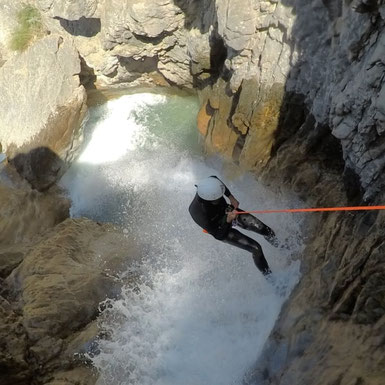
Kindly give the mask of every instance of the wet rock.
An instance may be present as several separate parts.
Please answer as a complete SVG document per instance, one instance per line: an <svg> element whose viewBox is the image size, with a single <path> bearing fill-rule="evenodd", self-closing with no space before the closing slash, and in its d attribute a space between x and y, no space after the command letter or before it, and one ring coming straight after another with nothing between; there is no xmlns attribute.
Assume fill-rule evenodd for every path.
<svg viewBox="0 0 385 385"><path fill-rule="evenodd" d="M66 219L69 215L69 208L70 204L68 199L62 197L53 191L49 193L43 194L33 190L28 190L13 188L2 185L0 188L0 247L1 253L4 253L4 263L7 255L16 262L20 258L20 254L15 247L30 244L41 234ZM13 251L5 249L13 247Z"/></svg>
<svg viewBox="0 0 385 385"><path fill-rule="evenodd" d="M207 135L208 125L212 116L212 109L210 105L209 101L207 101L200 110L198 114L197 121L197 127L200 133L203 137Z"/></svg>
<svg viewBox="0 0 385 385"><path fill-rule="evenodd" d="M81 135L80 127L86 112L86 96L84 88L79 82L80 62L78 54L71 41L58 36L49 36L38 41L26 51L8 61L0 70L0 82L1 86L0 97L0 141L10 161L14 163L22 175L27 178L36 189L45 190L65 172L67 162L71 161L78 146Z"/></svg>
<svg viewBox="0 0 385 385"><path fill-rule="evenodd" d="M100 303L107 298L114 298L119 295L121 282L118 277L120 272L127 269L127 265L140 256L132 241L112 226L99 224L86 219L67 219L34 239L33 243L24 247L24 259L12 272L1 286L8 299L0 303L0 317L4 318L0 332L4 334L3 342L4 346L9 346L0 357L0 365L6 368L11 377L1 384L21 383L25 379L32 379L38 383L61 384L93 384L96 380L96 374L85 366L86 360L84 355L93 351L93 345L99 332L98 326L94 321L98 315Z"/></svg>
<svg viewBox="0 0 385 385"><path fill-rule="evenodd" d="M8 250L1 250L0 257L0 277L3 278L7 277L22 261L24 257L24 253L20 251Z"/></svg>
<svg viewBox="0 0 385 385"><path fill-rule="evenodd" d="M130 253L129 242L124 242L125 238L116 234L106 225L101 226L91 221L83 220L67 220L58 225L27 253L23 261L12 273L7 280L8 284L16 291L20 292L23 304L23 323L30 340L35 343L41 343L42 339L47 337L66 338L73 332L80 329L97 316L99 303L108 297L116 295L119 284L114 285L114 278L108 274L110 268L114 273L123 262L122 258ZM52 343L43 343L48 346ZM55 354L53 349L50 354Z"/></svg>
<svg viewBox="0 0 385 385"><path fill-rule="evenodd" d="M306 384L320 385L327 383L351 384L355 383L382 384L384 373L384 340L380 335L384 330L385 311L384 282L385 267L382 256L384 252L383 229L384 213L380 212L354 214L342 213L331 213L313 219L313 236L304 252L306 257L302 263L302 278L282 312L274 328L260 360L248 378L249 383L287 385L295 381ZM313 204L320 207L325 198L330 202L330 197L339 200L339 205L346 205L343 188L337 174L327 176L324 170L316 180L306 178L306 183L302 187L310 197L316 197L316 190L332 192L327 198L321 194ZM296 186L301 169L285 181L291 186ZM279 152L292 152L297 146L281 148ZM274 167L276 172L283 169L277 162L268 166ZM319 158L314 164L323 167ZM301 155L297 154L297 159L300 163ZM379 202L383 200L383 195L378 197ZM305 170L310 166L305 164Z"/></svg>
<svg viewBox="0 0 385 385"><path fill-rule="evenodd" d="M31 371L26 360L27 346L27 337L24 329L22 325L22 317L14 312L11 305L7 300L0 296L0 365L1 369L0 380L0 385L17 384L28 384L31 376Z"/></svg>
<svg viewBox="0 0 385 385"><path fill-rule="evenodd" d="M72 370L59 372L60 373L55 373L54 377L49 382L45 382L44 385L75 385L73 384L80 385L94 385L97 379L95 371L90 368L82 367L80 368L76 368Z"/></svg>

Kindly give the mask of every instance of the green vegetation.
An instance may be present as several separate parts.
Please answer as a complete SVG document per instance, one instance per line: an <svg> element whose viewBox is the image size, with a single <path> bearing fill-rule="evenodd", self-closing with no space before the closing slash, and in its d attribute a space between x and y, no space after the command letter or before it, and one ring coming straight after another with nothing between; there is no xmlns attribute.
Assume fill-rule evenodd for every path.
<svg viewBox="0 0 385 385"><path fill-rule="evenodd" d="M14 32L13 32L10 45L11 49L18 51L24 51L32 41L43 34L42 18L38 10L34 7L30 5L24 4L22 9L17 13L18 26Z"/></svg>

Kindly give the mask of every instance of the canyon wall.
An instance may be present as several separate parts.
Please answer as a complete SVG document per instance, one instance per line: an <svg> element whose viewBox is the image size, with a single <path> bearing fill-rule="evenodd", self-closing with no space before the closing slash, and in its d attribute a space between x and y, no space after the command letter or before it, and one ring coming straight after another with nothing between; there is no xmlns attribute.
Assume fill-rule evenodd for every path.
<svg viewBox="0 0 385 385"><path fill-rule="evenodd" d="M25 182L17 181L17 176L12 174L12 169L0 169L2 181L5 173L16 179L16 183L3 183L0 187L0 344L0 385L48 384L53 385L73 384L90 385L95 383L97 376L84 354L95 352L97 338L101 333L97 324L100 303L109 298L115 298L119 294L122 283L116 276L127 269L127 264L140 255L132 239L111 225L96 223L84 218L68 219L70 202L58 191L53 190L43 193L31 189Z"/></svg>
<svg viewBox="0 0 385 385"><path fill-rule="evenodd" d="M48 182L36 184L39 179L32 171L43 163L38 160L34 169L30 151L40 146L51 151L56 162L71 160L72 149L78 146L77 134L86 109L84 87L97 89L143 85L167 85L197 90L202 105L198 118L198 127L208 151L218 151L244 169L254 172L269 184L288 187L311 204L328 205L384 203L384 185L385 63L385 6L382 0L203 0L199 1L187 0L88 0L80 3L67 0L29 0L41 12L47 36L35 41L23 54L11 52L6 43L16 24L17 7L22 7L20 1L9 6L5 0L0 0L0 82L0 98L5 104L0 127L0 141L11 160L16 157L15 149L22 149L28 155L18 168L34 187L48 188L59 175L61 167L50 166ZM302 257L303 278L286 305L271 335L261 359L245 380L248 384L362 385L366 384L381 385L385 376L385 282L383 214L374 212L353 214L324 214L313 217L314 232ZM9 253L11 265L4 268L4 276L13 287L18 283L27 299L31 298L23 265L30 266L23 251ZM24 325L19 338L28 339L31 352L44 362L42 350L34 345L33 317L24 320L21 309L14 309L12 316ZM32 125L35 135L21 125L36 115L43 103L43 125ZM22 354L15 348L13 359L27 379L31 375ZM53 58L49 69L38 61L39 57ZM54 148L62 134L65 145ZM30 249L29 258L38 258L38 253ZM68 335L63 335L57 346L62 346ZM58 362L51 355L45 362ZM19 116L14 116L14 111L23 111ZM25 136L12 137L25 131ZM23 109L14 109L19 102ZM45 140L51 134L52 143Z"/></svg>

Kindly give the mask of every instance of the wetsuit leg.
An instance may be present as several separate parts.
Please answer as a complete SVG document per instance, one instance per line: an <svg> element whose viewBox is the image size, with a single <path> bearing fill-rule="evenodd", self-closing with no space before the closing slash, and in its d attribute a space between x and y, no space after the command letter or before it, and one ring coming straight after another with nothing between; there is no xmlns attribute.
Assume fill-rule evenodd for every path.
<svg viewBox="0 0 385 385"><path fill-rule="evenodd" d="M251 252L254 262L257 267L262 273L262 274L267 275L271 273L271 271L263 253L262 248L259 243L235 229L231 228L226 237L223 241L224 242L240 248L245 250Z"/></svg>
<svg viewBox="0 0 385 385"><path fill-rule="evenodd" d="M254 216L250 214L242 214L237 216L236 223L237 225L246 230L249 230L255 232L264 236L267 241L277 248L278 244L278 241L273 230L258 219ZM239 211L243 211L242 209L236 209Z"/></svg>

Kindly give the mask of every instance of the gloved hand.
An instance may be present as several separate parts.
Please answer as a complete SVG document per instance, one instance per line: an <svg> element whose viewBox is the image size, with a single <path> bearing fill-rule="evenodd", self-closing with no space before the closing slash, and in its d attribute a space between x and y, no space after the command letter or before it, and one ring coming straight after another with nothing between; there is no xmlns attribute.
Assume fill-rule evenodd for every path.
<svg viewBox="0 0 385 385"><path fill-rule="evenodd" d="M275 234L275 233L270 227L266 226L266 233L264 236L265 240L275 247L277 247L279 246L279 242Z"/></svg>

